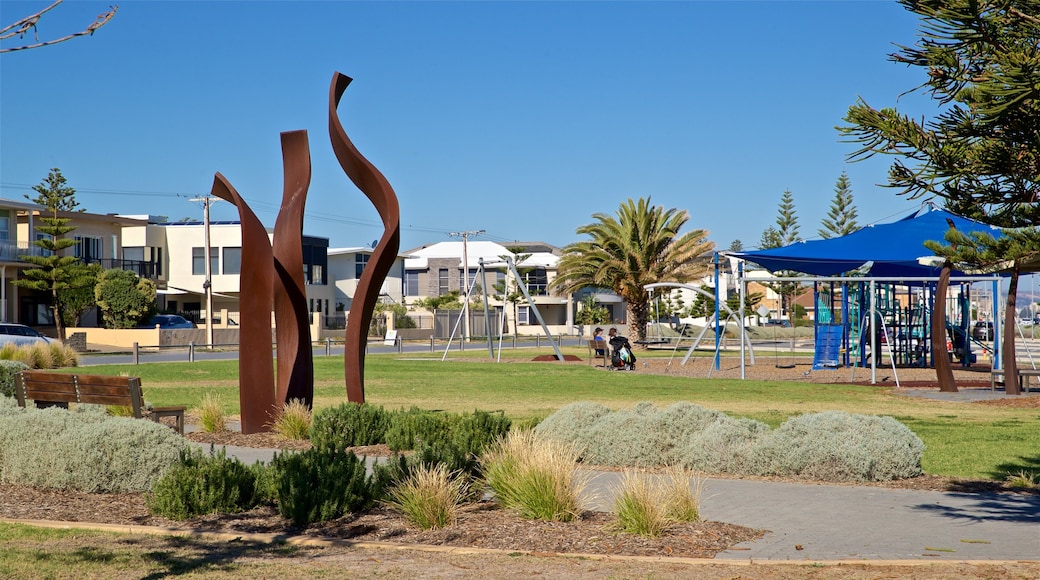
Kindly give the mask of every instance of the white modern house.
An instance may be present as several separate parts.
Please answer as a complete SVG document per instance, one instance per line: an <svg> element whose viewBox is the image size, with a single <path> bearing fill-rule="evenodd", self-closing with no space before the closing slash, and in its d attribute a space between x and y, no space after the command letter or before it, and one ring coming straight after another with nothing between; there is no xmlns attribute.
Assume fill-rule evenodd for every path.
<svg viewBox="0 0 1040 580"><path fill-rule="evenodd" d="M540 334L542 330L530 304L524 299L515 305L493 297L495 287L508 281L508 290L515 288L514 277L508 270L504 257L516 259L517 255L498 243L487 241L445 241L416 248L403 252L408 256L404 261L404 302L413 306L419 299L441 296L456 290L464 296L468 287L474 284L481 289L479 295L475 289L472 297L482 296L482 291L486 289L489 296L489 304L505 321L505 325L510 332L515 327L517 333L527 335ZM524 246L525 259L516 264L524 285L538 311L552 333L574 333L574 301L572 296L555 294L548 286L556 276L560 250L546 244L516 244L512 247ZM484 273L480 274L481 260L484 264Z"/></svg>
<svg viewBox="0 0 1040 580"><path fill-rule="evenodd" d="M333 290L333 306L336 311L349 311L361 276L374 250L370 247L346 247L342 248L329 248L327 252L328 258L328 278ZM380 299L385 302L400 304L404 303L404 278L406 254L399 254L380 289Z"/></svg>

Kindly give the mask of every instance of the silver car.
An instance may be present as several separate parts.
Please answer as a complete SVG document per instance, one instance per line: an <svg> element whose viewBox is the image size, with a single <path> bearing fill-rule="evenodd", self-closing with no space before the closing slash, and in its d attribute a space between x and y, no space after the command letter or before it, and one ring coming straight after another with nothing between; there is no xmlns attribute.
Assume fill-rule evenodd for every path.
<svg viewBox="0 0 1040 580"><path fill-rule="evenodd" d="M24 325L12 323L0 323L0 347L4 344L11 343L21 346L30 345L36 343L48 344L52 340L34 329Z"/></svg>

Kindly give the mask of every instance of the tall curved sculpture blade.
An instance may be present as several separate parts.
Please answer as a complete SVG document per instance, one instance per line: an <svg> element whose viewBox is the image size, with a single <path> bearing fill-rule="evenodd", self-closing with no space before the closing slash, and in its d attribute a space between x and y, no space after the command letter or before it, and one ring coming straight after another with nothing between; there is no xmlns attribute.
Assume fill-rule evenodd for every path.
<svg viewBox="0 0 1040 580"><path fill-rule="evenodd" d="M267 231L231 184L218 171L215 175L211 193L235 205L240 215L242 238L240 288L245 291L240 292L240 318L239 382L241 421L241 433L248 434L271 430L271 413L281 408L275 404L274 376L272 360L271 322L273 277L273 258Z"/></svg>
<svg viewBox="0 0 1040 580"><path fill-rule="evenodd" d="M348 400L359 404L364 403L364 362L368 330L379 291L397 256L400 244L400 212L397 198L391 186L378 169L362 156L347 136L338 117L337 110L341 97L352 79L336 71L333 76L330 88L329 105L329 130L331 143L335 154L343 170L355 185L366 195L381 217L385 231L373 251L359 281L350 309L345 334L344 371Z"/></svg>
<svg viewBox="0 0 1040 580"><path fill-rule="evenodd" d="M304 208L311 177L308 136L305 130L280 133L283 158L283 198L274 229L273 253L275 274L273 291L276 326L277 359L276 398L279 414L283 405L294 399L302 400L309 408L313 405L313 366L310 331L303 266L302 241Z"/></svg>

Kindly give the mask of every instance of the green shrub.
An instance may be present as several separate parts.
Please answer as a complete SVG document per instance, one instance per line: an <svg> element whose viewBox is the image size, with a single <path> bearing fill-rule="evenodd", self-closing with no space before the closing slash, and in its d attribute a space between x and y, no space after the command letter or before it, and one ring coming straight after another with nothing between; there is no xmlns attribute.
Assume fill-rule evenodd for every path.
<svg viewBox="0 0 1040 580"><path fill-rule="evenodd" d="M421 466L414 470L411 476L391 489L387 503L402 512L408 520L422 529L440 528L455 524L460 506L466 497L468 484L465 478L454 474L442 464L434 466Z"/></svg>
<svg viewBox="0 0 1040 580"><path fill-rule="evenodd" d="M189 445L177 433L167 427L149 421L110 417L105 414L103 407L83 405L72 411L58 408L38 409L29 408L17 413L0 415L0 471L5 482L36 487L66 489L98 493L142 492L151 489L154 483L178 461L180 453Z"/></svg>
<svg viewBox="0 0 1040 580"><path fill-rule="evenodd" d="M263 495L257 493L257 471L246 467L236 458L227 458L223 448L216 454L211 447L210 454L204 455L196 448L181 453L179 462L173 467L156 483L147 499L148 507L152 513L175 520L182 520L199 515L214 513L235 513L248 510L256 506Z"/></svg>
<svg viewBox="0 0 1040 580"><path fill-rule="evenodd" d="M760 474L803 477L827 481L881 481L915 477L921 474L921 459L925 445L909 428L890 417L867 416L834 411L792 417L766 436L751 452L751 458Z"/></svg>
<svg viewBox="0 0 1040 580"><path fill-rule="evenodd" d="M282 412L274 422L271 428L277 433L290 440L308 440L312 419L311 410L301 399L293 399L283 407Z"/></svg>
<svg viewBox="0 0 1040 580"><path fill-rule="evenodd" d="M464 414L456 420L451 422L452 426L451 439L455 447L475 456L482 454L488 447L507 434L511 425L510 419L500 412L490 413L484 411L476 410L471 414Z"/></svg>
<svg viewBox="0 0 1040 580"><path fill-rule="evenodd" d="M343 450L350 447L380 444L384 442L391 415L381 407L367 404L344 403L336 407L322 409L314 414L310 437L313 447L328 450Z"/></svg>
<svg viewBox="0 0 1040 580"><path fill-rule="evenodd" d="M0 359L5 360L19 360L17 356L19 349L17 345L9 342L4 344L0 349Z"/></svg>
<svg viewBox="0 0 1040 580"><path fill-rule="evenodd" d="M17 374L22 371L28 369L28 366L21 362L9 360L0 360L0 397L15 397L15 382Z"/></svg>
<svg viewBox="0 0 1040 580"><path fill-rule="evenodd" d="M366 463L351 452L327 451L312 448L302 452L288 452L275 455L272 462L277 478L277 496L279 513L297 526L304 526L316 522L326 521L369 508L382 493L373 477L366 474Z"/></svg>
<svg viewBox="0 0 1040 580"><path fill-rule="evenodd" d="M578 454L574 448L564 443L540 436L530 431L511 431L507 436L491 448L481 459L485 480L503 506L531 519L569 521L581 514L581 495L589 479L574 472Z"/></svg>
<svg viewBox="0 0 1040 580"><path fill-rule="evenodd" d="M601 404L586 402L577 402L564 406L540 422L534 430L537 434L572 446L583 454L590 441L589 430L599 419L609 414L611 409Z"/></svg>
<svg viewBox="0 0 1040 580"><path fill-rule="evenodd" d="M454 419L452 415L445 413L437 413L414 408L404 412L398 412L391 415L384 442L394 451L415 449L422 443L434 445L447 443L451 430L451 424Z"/></svg>

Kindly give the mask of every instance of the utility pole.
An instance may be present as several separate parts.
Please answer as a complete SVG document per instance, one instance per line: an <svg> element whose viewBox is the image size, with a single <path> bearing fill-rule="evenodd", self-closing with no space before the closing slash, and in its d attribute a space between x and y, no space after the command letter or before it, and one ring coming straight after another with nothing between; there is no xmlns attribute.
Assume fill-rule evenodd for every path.
<svg viewBox="0 0 1040 580"><path fill-rule="evenodd" d="M456 232L451 232L447 235L451 237L461 237L463 242L463 275L464 285L462 315L463 317L463 334L462 339L464 343L470 337L468 314L468 295L469 284L467 242L470 235L482 235L486 231L482 229L480 230L471 230Z"/></svg>
<svg viewBox="0 0 1040 580"><path fill-rule="evenodd" d="M220 200L220 198L209 196L193 198L189 200L195 202L203 202L204 206L204 250L205 280L203 284L206 300L206 314L205 319L207 339L207 347L212 349L214 342L214 334L212 310L213 310L212 291L212 278L210 230L210 206L212 201Z"/></svg>

